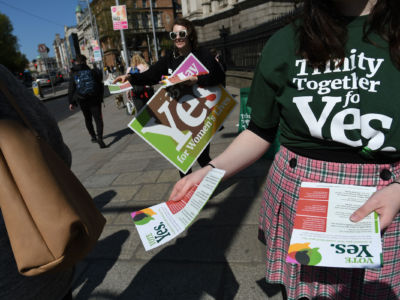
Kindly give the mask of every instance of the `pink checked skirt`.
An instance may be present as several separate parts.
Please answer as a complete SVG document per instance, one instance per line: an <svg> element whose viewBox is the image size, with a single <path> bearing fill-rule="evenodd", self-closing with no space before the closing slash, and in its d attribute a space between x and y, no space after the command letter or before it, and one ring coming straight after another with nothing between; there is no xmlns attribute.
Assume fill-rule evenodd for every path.
<svg viewBox="0 0 400 300"><path fill-rule="evenodd" d="M264 234L266 245L266 282L285 285L288 299L297 299L304 297L311 299L346 299L375 300L400 299L400 213L395 220L387 229L383 235L383 254L384 264L381 269L354 269L301 266L285 262L296 210L299 188L302 181L344 184L384 187L395 178L400 176L400 163L392 164L355 164L326 162L307 158L296 154L281 146L270 169L260 213L260 229Z"/></svg>

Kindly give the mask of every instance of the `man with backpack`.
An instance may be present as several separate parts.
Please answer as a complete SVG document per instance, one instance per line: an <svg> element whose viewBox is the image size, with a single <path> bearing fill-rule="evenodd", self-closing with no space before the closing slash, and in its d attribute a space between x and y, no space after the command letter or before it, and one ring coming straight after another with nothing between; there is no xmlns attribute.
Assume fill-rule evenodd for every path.
<svg viewBox="0 0 400 300"><path fill-rule="evenodd" d="M91 136L91 141L99 144L100 148L105 148L106 146L103 140L103 129L104 125L102 115L101 104L103 101L104 86L102 82L102 76L99 71L90 69L86 63L86 56L79 54L76 58L76 64L71 69L68 95L69 105L69 109L72 110L78 105L79 105L84 116L86 128ZM97 136L93 126L92 119L94 119L96 126Z"/></svg>

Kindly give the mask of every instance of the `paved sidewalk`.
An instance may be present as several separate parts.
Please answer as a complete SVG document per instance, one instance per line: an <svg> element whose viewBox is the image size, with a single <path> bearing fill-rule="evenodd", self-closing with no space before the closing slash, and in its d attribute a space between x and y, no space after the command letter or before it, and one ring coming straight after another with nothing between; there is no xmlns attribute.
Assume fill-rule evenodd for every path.
<svg viewBox="0 0 400 300"><path fill-rule="evenodd" d="M179 178L178 171L167 161L127 127L128 122L133 118L125 114L125 109L116 109L113 95L105 99L104 117L106 149L100 149L97 144L90 143L90 138L84 127L84 120L81 113L77 113L59 123L64 138L73 153L73 163L72 168L94 198L95 202L107 219L107 224L97 245L88 258L78 264L73 287L74 299L177 299L188 300L211 299L281 299L278 287L266 285L264 278L263 246L257 239L258 212L262 188L270 161L262 160L230 179L222 183L192 226L178 238L166 245L147 252L144 250L130 216L130 212L156 204L166 200L174 184ZM239 104L225 123L225 129L217 133L216 138L212 141L211 156L215 157L237 136ZM239 102L239 89L227 88L231 93Z"/></svg>

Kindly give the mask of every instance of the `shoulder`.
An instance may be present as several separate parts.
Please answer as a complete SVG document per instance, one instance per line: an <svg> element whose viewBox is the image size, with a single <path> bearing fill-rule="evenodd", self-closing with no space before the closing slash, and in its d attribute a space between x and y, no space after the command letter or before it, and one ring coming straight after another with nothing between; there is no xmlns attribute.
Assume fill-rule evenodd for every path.
<svg viewBox="0 0 400 300"><path fill-rule="evenodd" d="M291 23L274 33L266 43L263 48L259 62L259 67L264 71L268 69L275 68L280 68L284 65L288 64L296 54L297 43L296 32L295 28Z"/></svg>
<svg viewBox="0 0 400 300"><path fill-rule="evenodd" d="M216 64L217 62L208 49L204 47L198 47L198 48L192 51L192 54L204 64Z"/></svg>
<svg viewBox="0 0 400 300"><path fill-rule="evenodd" d="M295 25L292 23L285 26L274 33L270 38L265 45L263 50L263 54L266 52L273 52L277 53L286 54L291 52L295 50L297 41Z"/></svg>
<svg viewBox="0 0 400 300"><path fill-rule="evenodd" d="M76 74L74 73L78 72L78 70L76 66L72 66L74 67L71 67L70 72L72 74Z"/></svg>
<svg viewBox="0 0 400 300"><path fill-rule="evenodd" d="M208 57L212 57L212 56L210 52L207 48L201 46L192 51L192 53L196 56Z"/></svg>

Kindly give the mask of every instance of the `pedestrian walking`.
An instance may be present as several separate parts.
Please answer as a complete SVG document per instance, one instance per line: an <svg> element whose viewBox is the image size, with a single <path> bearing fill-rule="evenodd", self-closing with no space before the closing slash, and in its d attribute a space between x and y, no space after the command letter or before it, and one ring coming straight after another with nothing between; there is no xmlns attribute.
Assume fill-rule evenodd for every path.
<svg viewBox="0 0 400 300"><path fill-rule="evenodd" d="M271 37L263 49L252 83L248 103L252 109L250 125L247 130L243 131L222 154L211 161L209 165L185 177L176 183L169 200L179 200L214 167L224 169L227 178L247 167L263 155L272 143L279 126L281 147L274 160L268 174L259 220L265 242L266 282L283 285L288 299L398 299L400 292L400 131L398 102L400 74L400 2L396 0L357 0L349 1L303 0L301 15L296 21L280 30ZM379 269L332 268L303 266L286 262L301 182L324 182L377 187L378 191L372 195L366 203L349 217L354 223L375 210L379 215L382 233L383 267Z"/></svg>
<svg viewBox="0 0 400 300"><path fill-rule="evenodd" d="M186 83L190 85L197 84L204 87L217 85L223 83L225 79L225 74L220 67L217 62L207 49L198 46L197 35L195 28L191 21L183 18L177 18L174 22L172 30L169 35L174 44L174 49L161 58L146 71L142 73L132 74L128 74L117 77L114 82L115 83L119 81L124 82L128 80L132 85L153 85L159 83L163 76L170 76L179 66L190 53L193 53L203 64L209 71L208 75L191 76ZM208 145L204 150L197 160L200 166L204 167L211 159L209 154L210 146ZM181 172L180 173L181 178L186 175ZM192 172L190 168L187 174Z"/></svg>
<svg viewBox="0 0 400 300"><path fill-rule="evenodd" d="M102 82L102 76L97 70L93 70L88 67L86 63L86 57L83 55L77 55L76 63L72 68L70 77L68 95L69 105L69 109L72 110L78 105L79 105L84 116L86 127L91 137L91 142L99 144L100 148L105 148L106 146L103 140L103 130L104 126L101 105L103 101L104 86ZM96 133L93 124L93 119L96 125Z"/></svg>

